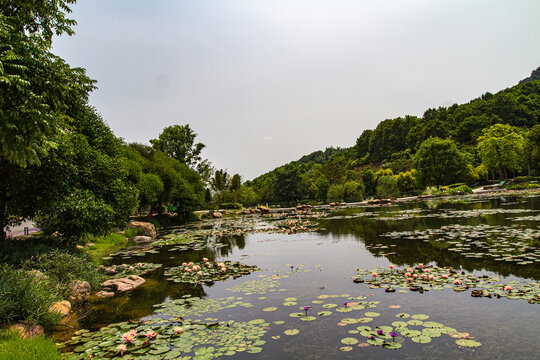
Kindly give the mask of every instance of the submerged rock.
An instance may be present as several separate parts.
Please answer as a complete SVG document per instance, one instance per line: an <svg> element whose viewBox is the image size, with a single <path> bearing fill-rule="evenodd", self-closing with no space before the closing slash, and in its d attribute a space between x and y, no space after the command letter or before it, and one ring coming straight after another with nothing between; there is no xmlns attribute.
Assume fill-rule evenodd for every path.
<svg viewBox="0 0 540 360"><path fill-rule="evenodd" d="M102 290L96 293L96 295L97 298L106 298L114 296L115 294L114 292L110 292Z"/></svg>
<svg viewBox="0 0 540 360"><path fill-rule="evenodd" d="M135 236L133 240L134 240L134 242L138 244L147 243L153 242L154 239L152 237L148 236Z"/></svg>
<svg viewBox="0 0 540 360"><path fill-rule="evenodd" d="M107 291L118 293L125 292L133 289L145 283L145 279L139 276L135 275L131 275L131 276L123 278L114 279L108 280L101 284L102 288Z"/></svg>

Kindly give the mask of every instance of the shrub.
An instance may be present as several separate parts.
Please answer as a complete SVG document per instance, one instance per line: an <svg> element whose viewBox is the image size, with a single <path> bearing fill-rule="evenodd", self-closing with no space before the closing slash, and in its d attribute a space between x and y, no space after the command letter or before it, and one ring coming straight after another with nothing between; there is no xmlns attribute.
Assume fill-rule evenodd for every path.
<svg viewBox="0 0 540 360"><path fill-rule="evenodd" d="M460 192L463 194L472 194L473 192L471 188L466 185L460 185L460 186L452 188L448 190L448 194L453 195L458 194L456 193Z"/></svg>
<svg viewBox="0 0 540 360"><path fill-rule="evenodd" d="M92 288L96 289L100 286L101 275L95 271L96 267L88 255L83 253L74 254L67 251L55 249L26 261L23 265L23 269L30 270L34 269L42 272L52 280L58 283L61 290L64 294L67 293L69 283L75 280L84 280L89 282Z"/></svg>
<svg viewBox="0 0 540 360"><path fill-rule="evenodd" d="M340 202L344 200L344 186L339 184L334 184L329 187L327 194L327 201L332 202Z"/></svg>
<svg viewBox="0 0 540 360"><path fill-rule="evenodd" d="M410 193L415 190L416 181L417 181L415 176L414 175L414 170L410 171L404 172L402 172L395 176L397 181L396 185L398 190L401 194Z"/></svg>
<svg viewBox="0 0 540 360"><path fill-rule="evenodd" d="M397 187L397 181L395 177L391 175L383 175L378 178L377 183L376 191L378 196L386 196L393 195L396 193Z"/></svg>
<svg viewBox="0 0 540 360"><path fill-rule="evenodd" d="M54 360L61 359L57 348L53 341L46 338L40 337L29 339L24 339L20 337L18 333L11 331L4 331L0 333L0 359L7 360Z"/></svg>
<svg viewBox="0 0 540 360"><path fill-rule="evenodd" d="M439 188L435 186L428 186L425 190L423 194L425 195L434 196L441 196L445 194L443 188Z"/></svg>
<svg viewBox="0 0 540 360"><path fill-rule="evenodd" d="M0 323L5 324L20 321L26 321L39 324L46 329L50 329L61 317L58 313L52 313L48 311L50 306L61 298L58 290L50 279L43 279L39 280L33 273L20 269L14 269L8 265L4 265L0 267Z"/></svg>
<svg viewBox="0 0 540 360"><path fill-rule="evenodd" d="M345 201L348 202L352 202L359 201L362 199L363 191L364 190L362 184L355 181L349 181L344 184L343 195Z"/></svg>

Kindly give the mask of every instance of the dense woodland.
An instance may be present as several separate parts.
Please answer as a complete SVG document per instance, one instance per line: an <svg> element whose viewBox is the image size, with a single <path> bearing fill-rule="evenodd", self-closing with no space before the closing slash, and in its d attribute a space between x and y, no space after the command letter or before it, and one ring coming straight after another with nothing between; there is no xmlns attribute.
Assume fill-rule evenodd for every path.
<svg viewBox="0 0 540 360"><path fill-rule="evenodd" d="M288 202L307 200L315 202L336 201L356 201L366 197L417 193L428 185L445 185L459 182L470 184L489 178L505 178L516 175L538 174L540 160L540 83L537 70L518 85L495 94L488 93L466 104L427 110L421 118L413 116L384 120L374 130L365 130L351 148L330 148L310 154L243 184L239 174L231 175L225 170L214 169L209 161L200 157L204 144L196 142L196 135L189 125L175 125L165 128L157 139L148 139L151 145L128 143L114 135L97 110L87 102L97 83L87 76L84 69L72 67L51 51L54 35L73 34L74 21L67 18L74 0L36 2L29 0L2 0L0 19L0 222L3 228L27 218L33 218L44 231L66 241L76 240L83 234L103 234L113 227L122 227L134 213L161 213L168 210L185 216L197 209Z"/></svg>

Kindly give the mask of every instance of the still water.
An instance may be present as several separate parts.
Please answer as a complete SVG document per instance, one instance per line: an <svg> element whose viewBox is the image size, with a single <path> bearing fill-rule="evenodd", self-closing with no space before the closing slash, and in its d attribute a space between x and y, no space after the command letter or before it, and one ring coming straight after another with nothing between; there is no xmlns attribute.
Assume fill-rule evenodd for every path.
<svg viewBox="0 0 540 360"><path fill-rule="evenodd" d="M256 354L239 351L221 358L240 359L487 359L531 359L540 357L540 304L531 304L522 299L471 297L471 290L456 293L452 288L419 292L408 291L387 293L385 287L371 288L367 283L353 283L352 278L359 268L370 270L393 265L398 269L411 267L419 264L449 267L477 275L499 276L502 283L514 280L529 282L540 280L540 197L500 198L466 201L437 201L410 203L381 207L346 208L328 211L311 220L320 230L290 234L248 231L239 235L209 235L207 240L227 245L219 248L210 246L198 251L171 251L170 246L164 246L142 256L110 259L111 264L147 262L163 264L162 268L144 276L147 281L145 285L126 294L91 302L87 315L80 323L81 328L95 330L112 323L157 317L156 304L190 295L206 299L221 299L235 297L252 306L224 307L208 315L194 316L193 319L245 322L264 318L266 332L262 337L262 351ZM396 350L367 345L367 338L359 333L358 327L394 326L393 321L406 320L395 316L400 313L428 315L430 320L455 330L482 344L477 347L463 347L456 344L457 339L445 334L430 338L428 343L419 343L399 334L388 342L398 342L403 346ZM239 278L204 285L175 283L164 277L164 269L192 261L199 262L205 257L216 262L229 260L257 266L261 270ZM205 229L221 232L231 225L271 226L272 220L255 216L247 216L241 219L215 220L161 231L160 236ZM262 291L233 292L235 285L259 283L272 278L276 286ZM335 311L363 301L377 303L370 308L345 312ZM366 319L366 312L375 312L369 322L347 323L344 319ZM300 317L290 317L294 312L315 317L314 321L302 321ZM298 330L297 335L286 335L284 330ZM320 311L331 311L329 316L319 316ZM417 325L410 325L410 329L423 330Z"/></svg>

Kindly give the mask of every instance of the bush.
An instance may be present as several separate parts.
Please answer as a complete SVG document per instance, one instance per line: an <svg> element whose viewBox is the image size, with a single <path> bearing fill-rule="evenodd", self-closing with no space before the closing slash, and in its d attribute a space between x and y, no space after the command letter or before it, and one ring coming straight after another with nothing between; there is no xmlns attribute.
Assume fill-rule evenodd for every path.
<svg viewBox="0 0 540 360"><path fill-rule="evenodd" d="M396 178L392 175L383 175L378 178L377 182L376 191L378 196L388 196L393 195L396 193L397 187L397 182Z"/></svg>
<svg viewBox="0 0 540 360"><path fill-rule="evenodd" d="M449 189L447 193L451 195L454 195L460 192L463 194L472 194L473 192L471 188L466 185L460 185L460 186Z"/></svg>
<svg viewBox="0 0 540 360"><path fill-rule="evenodd" d="M344 186L339 184L334 184L329 187L327 194L327 201L332 202L342 202L344 199Z"/></svg>
<svg viewBox="0 0 540 360"><path fill-rule="evenodd" d="M25 321L39 324L46 329L50 329L59 319L61 315L54 313L48 312L49 307L56 301L61 299L58 289L55 287L53 282L48 279L39 280L33 273L19 269L14 269L10 266L4 265L0 267L0 324L6 324L21 321Z"/></svg>
<svg viewBox="0 0 540 360"><path fill-rule="evenodd" d="M352 202L359 201L362 199L363 191L364 190L362 184L355 181L349 181L344 184L343 196L345 201L348 202Z"/></svg>
<svg viewBox="0 0 540 360"><path fill-rule="evenodd" d="M414 169L406 172L402 172L395 176L397 182L396 184L398 191L402 194L410 193L414 191L415 190L416 180L417 182L415 175L414 177L415 172Z"/></svg>
<svg viewBox="0 0 540 360"><path fill-rule="evenodd" d="M436 196L440 196L445 195L445 190L444 192L443 188L439 188L435 186L428 186L423 193L423 195Z"/></svg>
<svg viewBox="0 0 540 360"><path fill-rule="evenodd" d="M0 359L7 360L54 360L61 359L57 348L53 341L42 337L39 337L31 339L22 339L17 332L7 331L0 332Z"/></svg>
<svg viewBox="0 0 540 360"><path fill-rule="evenodd" d="M507 187L508 189L512 190L516 190L535 189L540 188L540 184L532 183L520 183L522 184L511 185Z"/></svg>
<svg viewBox="0 0 540 360"><path fill-rule="evenodd" d="M38 270L42 272L52 280L58 283L63 294L66 294L70 283L75 280L81 280L88 281L93 289L97 289L100 285L101 275L95 271L96 267L88 255L83 253L75 254L56 249L26 261L22 267L27 270Z"/></svg>
<svg viewBox="0 0 540 360"><path fill-rule="evenodd" d="M218 206L222 209L240 209L242 208L242 204L238 203L223 203Z"/></svg>

